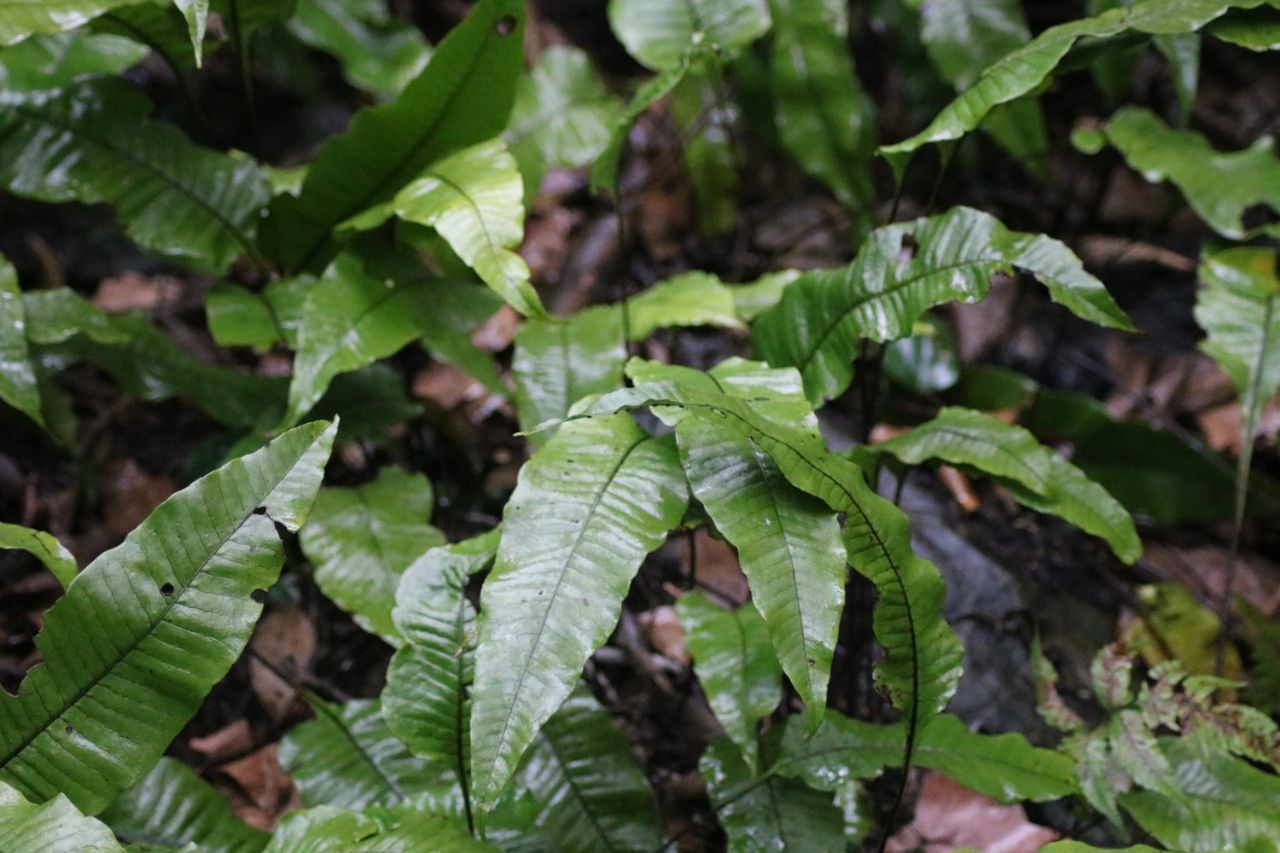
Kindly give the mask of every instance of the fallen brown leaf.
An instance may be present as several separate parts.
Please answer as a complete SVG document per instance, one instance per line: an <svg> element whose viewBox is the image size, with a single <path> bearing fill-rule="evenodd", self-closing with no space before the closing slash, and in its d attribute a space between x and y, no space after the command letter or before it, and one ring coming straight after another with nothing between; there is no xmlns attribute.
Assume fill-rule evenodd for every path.
<svg viewBox="0 0 1280 853"><path fill-rule="evenodd" d="M191 749L201 755L211 764L217 764L237 756L243 756L253 749L253 737L251 729L247 721L241 718L206 736L190 739L188 744Z"/></svg>
<svg viewBox="0 0 1280 853"><path fill-rule="evenodd" d="M1022 808L1016 805L1001 805L990 798L966 788L942 774L930 773L925 779L912 823L893 836L886 845L887 853L906 853L920 849L928 853L947 853L958 848L970 848L987 853L1034 853L1060 836L1048 828L1029 822Z"/></svg>
<svg viewBox="0 0 1280 853"><path fill-rule="evenodd" d="M690 660L685 644L684 631L674 607L663 605L639 615L637 620L650 646L659 653L666 657L688 665Z"/></svg>
<svg viewBox="0 0 1280 853"><path fill-rule="evenodd" d="M292 606L267 612L257 625L249 647L257 656L250 659L250 680L255 693L272 721L279 722L289 717L295 710L299 710L300 698L292 685L271 668L300 680L306 675L316 650L317 642L315 627L301 607Z"/></svg>
<svg viewBox="0 0 1280 853"><path fill-rule="evenodd" d="M272 743L238 760L222 766L218 769L235 781L246 802L231 798L233 807L245 822L257 828L268 831L273 830L281 815L302 805L292 780L281 767L278 761L278 744Z"/></svg>

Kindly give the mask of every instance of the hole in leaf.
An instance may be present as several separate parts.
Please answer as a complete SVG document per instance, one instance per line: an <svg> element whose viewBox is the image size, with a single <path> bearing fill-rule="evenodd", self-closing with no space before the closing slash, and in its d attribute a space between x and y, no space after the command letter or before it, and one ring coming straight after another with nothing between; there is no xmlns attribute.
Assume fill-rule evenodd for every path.
<svg viewBox="0 0 1280 853"><path fill-rule="evenodd" d="M266 515L268 509L264 506L259 506L252 511L252 514L257 515Z"/></svg>
<svg viewBox="0 0 1280 853"><path fill-rule="evenodd" d="M1247 208L1242 212L1241 221L1244 228L1250 231L1264 226L1274 224L1280 220L1280 212L1265 203L1258 203Z"/></svg>
<svg viewBox="0 0 1280 853"><path fill-rule="evenodd" d="M166 597L172 596L174 592L174 585L169 582L165 582L160 586L159 590L162 595Z"/></svg>
<svg viewBox="0 0 1280 853"><path fill-rule="evenodd" d="M514 15L505 15L497 20L494 25L494 32L500 36L506 36L515 31L517 21Z"/></svg>
<svg viewBox="0 0 1280 853"><path fill-rule="evenodd" d="M260 604L264 602L267 596L267 590L259 588L251 592L250 597L254 602Z"/></svg>
<svg viewBox="0 0 1280 853"><path fill-rule="evenodd" d="M64 730L67 735L75 735L75 730L72 725L66 725Z"/></svg>

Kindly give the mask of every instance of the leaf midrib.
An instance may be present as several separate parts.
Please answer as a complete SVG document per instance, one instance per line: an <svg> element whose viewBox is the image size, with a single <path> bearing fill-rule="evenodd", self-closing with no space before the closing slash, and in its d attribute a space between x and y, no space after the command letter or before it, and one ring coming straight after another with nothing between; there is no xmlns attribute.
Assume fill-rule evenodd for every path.
<svg viewBox="0 0 1280 853"><path fill-rule="evenodd" d="M646 434L638 438L624 451L595 495L564 560L565 569L560 572L545 608L536 633L525 660L529 661L540 644L547 627L553 605L565 580L568 567L573 561L586 533L599 509L604 496L615 481L618 473L634 451L647 441L653 440L653 436ZM528 675L532 667L526 663L519 671L515 688L509 703L489 766L490 774L485 778L492 779L494 766L499 759L506 744L513 716Z"/></svg>
<svg viewBox="0 0 1280 853"><path fill-rule="evenodd" d="M183 598L187 592L227 544L255 514L252 510L245 513L241 519L208 555L176 594L171 596L163 609L142 634L117 653L111 661L69 700L62 703L56 713L48 715L46 722L38 727L23 741L0 758L1 771L56 722L118 668L128 657L162 625L166 623L168 614ZM297 467L313 444L314 439L297 456L294 462L280 475L255 506L262 505L280 485ZM11 702L17 704L28 701L25 697L35 694L23 693L20 688L20 693L1 700L6 704ZM41 665L48 667L54 661L47 661Z"/></svg>

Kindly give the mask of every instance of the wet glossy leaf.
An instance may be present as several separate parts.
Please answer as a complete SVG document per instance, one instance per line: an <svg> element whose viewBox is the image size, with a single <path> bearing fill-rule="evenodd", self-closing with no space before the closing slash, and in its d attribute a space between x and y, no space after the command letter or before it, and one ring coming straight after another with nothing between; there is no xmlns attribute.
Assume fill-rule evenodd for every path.
<svg viewBox="0 0 1280 853"><path fill-rule="evenodd" d="M147 120L150 102L122 80L102 77L59 91L0 95L0 181L14 194L55 202L112 203L129 236L141 245L208 271L222 271L240 254L253 254L253 239L259 211L268 200L267 182L256 163L193 146L171 125Z"/></svg>
<svg viewBox="0 0 1280 853"><path fill-rule="evenodd" d="M504 512L503 531L496 562L482 589L482 612L472 713L472 767L476 801L481 809L491 808L542 724L568 696L589 655L606 641L617 620L622 600L645 555L658 546L684 515L688 492L672 440L650 437L626 414L565 425L521 470L518 484Z"/></svg>
<svg viewBox="0 0 1280 853"><path fill-rule="evenodd" d="M113 7L122 5L128 0L9 0L0 12L0 45L14 44L33 34L52 34L72 29Z"/></svg>
<svg viewBox="0 0 1280 853"><path fill-rule="evenodd" d="M375 480L354 488L327 487L319 491L309 524L300 532L300 545L315 567L314 578L324 595L350 614L360 626L398 647L402 639L392 620L392 611L403 572L430 548L444 543L444 535L429 523L433 507L433 490L425 476L386 466Z"/></svg>
<svg viewBox="0 0 1280 853"><path fill-rule="evenodd" d="M523 186L516 162L498 138L461 150L434 163L408 184L391 201L361 213L346 224L359 229L374 227L393 214L404 220L435 228L462 261L476 271L480 278L524 316L545 317L545 310L531 283L527 264L514 250L523 239Z"/></svg>
<svg viewBox="0 0 1280 853"><path fill-rule="evenodd" d="M531 746L517 777L536 805L531 825L558 850L567 853L594 853L599 850L648 852L663 845L653 795L643 772L632 757L629 744L600 705L586 690L580 686L548 721Z"/></svg>
<svg viewBox="0 0 1280 853"><path fill-rule="evenodd" d="M120 36L80 31L30 37L20 43L0 50L0 83L6 91L15 92L62 88L90 75L119 73L141 61L147 54L147 48Z"/></svg>
<svg viewBox="0 0 1280 853"><path fill-rule="evenodd" d="M1127 107L1117 112L1108 122L1103 131L1108 141L1122 153L1129 165L1151 182L1169 181L1175 184L1198 215L1216 231L1226 237L1239 240L1260 233L1280 236L1280 224L1248 228L1243 221L1246 212L1257 206L1269 207L1280 215L1280 161L1270 137L1263 137L1251 148L1233 153L1215 150L1200 133L1172 129L1153 113L1143 108Z"/></svg>
<svg viewBox="0 0 1280 853"><path fill-rule="evenodd" d="M831 794L819 791L793 779L769 776L756 780L729 739L721 738L711 743L699 762L700 770L707 783L708 793L719 820L729 838L729 850L742 853L781 846L797 850L838 850L844 848L844 817L835 805Z"/></svg>
<svg viewBox="0 0 1280 853"><path fill-rule="evenodd" d="M764 0L610 0L609 19L615 33L631 55L655 71L677 67L691 48L710 51L726 59L763 35L770 26L769 10Z"/></svg>
<svg viewBox="0 0 1280 853"><path fill-rule="evenodd" d="M191 842L207 853L257 853L271 840L269 834L244 823L221 794L188 767L175 759L163 757L137 785L121 794L100 816L117 835L127 841L147 841L178 849Z"/></svg>
<svg viewBox="0 0 1280 853"><path fill-rule="evenodd" d="M887 452L913 466L932 459L974 467L1006 484L1015 498L1036 510L1054 514L1107 541L1120 559L1132 564L1141 554L1142 547L1129 513L1106 490L1057 453L1041 444L1028 430L976 411L946 406L932 419L895 438L875 446L877 450Z"/></svg>
<svg viewBox="0 0 1280 853"><path fill-rule="evenodd" d="M475 610L463 592L471 575L483 569L494 557L498 537L496 531L457 544L433 548L416 561L405 573L398 591L393 616L404 643L391 661L382 698L384 716L390 728L414 754L434 767L447 768L461 785L469 786L470 720L469 690L474 679Z"/></svg>
<svg viewBox="0 0 1280 853"><path fill-rule="evenodd" d="M336 427L319 421L286 433L258 452L231 462L166 500L120 546L103 554L83 571L65 595L45 612L45 627L36 640L45 662L28 672L17 696L0 693L0 780L41 801L62 792L87 811L98 811L147 772L242 650L263 607L254 593L273 584L285 559L276 524L295 531L305 519L317 491Z"/></svg>
<svg viewBox="0 0 1280 853"><path fill-rule="evenodd" d="M38 853L123 853L124 849L107 826L94 818L84 816L65 796L59 795L49 801L41 803L30 802L11 786L0 782L0 849Z"/></svg>
<svg viewBox="0 0 1280 853"><path fill-rule="evenodd" d="M78 569L75 558L57 538L48 533L17 525L0 522L0 549L16 549L28 552L41 562L58 580L65 590L76 577Z"/></svg>
<svg viewBox="0 0 1280 853"><path fill-rule="evenodd" d="M341 706L315 697L308 697L316 718L293 728L280 744L279 757L280 765L293 778L306 805L361 809L373 805L392 806L423 796L441 788L440 773L412 755L404 744L393 736L384 720L378 700L353 700Z"/></svg>
<svg viewBox="0 0 1280 853"><path fill-rule="evenodd" d="M757 731L759 720L775 710L782 697L781 669L770 643L768 631L764 621L755 608L744 605L730 611L713 602L702 593L692 593L682 597L677 604L680 621L685 631L685 644L693 659L695 672L717 718L750 767L754 768L758 760Z"/></svg>
<svg viewBox="0 0 1280 853"><path fill-rule="evenodd" d="M938 216L886 226L873 231L852 263L844 269L811 271L786 288L778 305L759 316L753 327L753 340L760 355L773 366L794 366L801 370L810 399L817 402L839 395L852 379L852 364L862 340L888 341L910 334L914 324L928 308L950 301L976 302L986 295L992 274L1020 269L1030 273L1047 287L1052 298L1082 318L1103 325L1126 329L1132 327L1099 280L1085 271L1079 259L1062 243L1043 235L1009 231L994 217L970 208L958 207Z"/></svg>
<svg viewBox="0 0 1280 853"><path fill-rule="evenodd" d="M411 808L367 808L361 811L347 811L326 805L286 814L266 850L270 853L414 853L429 850L433 853L496 853L498 848L472 838L464 820L429 813Z"/></svg>
<svg viewBox="0 0 1280 853"><path fill-rule="evenodd" d="M842 536L850 564L875 584L880 595L874 614L874 631L887 656L876 664L876 682L907 716L909 737L904 752L905 764L910 764L917 731L942 708L955 689L961 672L962 648L941 615L945 588L935 566L912 553L908 520L896 506L872 492L855 464L827 450L815 427L771 421L742 399L669 381L648 383L607 394L581 412L584 417L630 408L680 406L691 416L738 431L768 454L792 485L822 500L833 510L846 514Z"/></svg>

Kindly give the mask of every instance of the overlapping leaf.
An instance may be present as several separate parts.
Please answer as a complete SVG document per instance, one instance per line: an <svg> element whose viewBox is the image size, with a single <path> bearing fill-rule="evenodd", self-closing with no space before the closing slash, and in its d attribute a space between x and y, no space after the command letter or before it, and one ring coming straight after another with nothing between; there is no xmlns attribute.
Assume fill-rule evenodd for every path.
<svg viewBox="0 0 1280 853"><path fill-rule="evenodd" d="M610 134L605 148L596 159L591 171L591 186L593 190L605 190L616 195L618 174L621 160L632 125L650 106L671 93L687 73L694 57L700 55L698 49L691 49L683 53L679 61L664 69L637 90Z"/></svg>
<svg viewBox="0 0 1280 853"><path fill-rule="evenodd" d="M945 713L934 718L919 734L916 758L918 764L941 772L969 787L1003 802L1051 800L1071 794L1076 790L1073 760L1055 751L1034 747L1020 734L986 735L970 731L960 719ZM804 780L808 785L833 792L851 781L873 777L897 760L905 734L904 726L867 723L830 712L816 734L808 735L802 720L788 721L771 773Z"/></svg>
<svg viewBox="0 0 1280 853"><path fill-rule="evenodd" d="M175 849L193 843L207 853L257 853L269 842L269 834L244 823L221 794L189 768L175 759L163 757L138 784L123 793L102 813L101 818L119 836L127 841L162 844Z"/></svg>
<svg viewBox="0 0 1280 853"><path fill-rule="evenodd" d="M326 805L285 814L267 849L267 853L416 853L428 850L434 853L496 853L497 848L473 838L462 819L438 815L408 807L385 808L371 807L358 811L348 811Z"/></svg>
<svg viewBox="0 0 1280 853"><path fill-rule="evenodd" d="M121 79L94 79L67 89L0 96L0 181L12 193L48 201L107 202L113 204L130 237L145 247L212 271L224 270L239 254L251 253L258 212L268 200L267 182L255 162L235 158L191 145L173 126L147 120L150 103Z"/></svg>
<svg viewBox="0 0 1280 853"><path fill-rule="evenodd" d="M770 78L780 140L785 149L807 173L826 184L841 202L856 210L864 210L875 199L871 162L875 144L875 104L861 88L847 46L848 24L846 7L823 0L769 0L774 25L770 53Z"/></svg>
<svg viewBox="0 0 1280 853"><path fill-rule="evenodd" d="M712 805L728 837L730 851L745 853L783 845L785 849L806 850L844 850L844 819L831 794L816 790L797 780L770 775L756 779L728 738L720 738L710 744L699 763Z"/></svg>
<svg viewBox="0 0 1280 853"><path fill-rule="evenodd" d="M299 194L278 196L263 227L263 247L289 272L321 268L336 253L330 238L334 227L370 207L388 200L433 162L466 147L498 135L507 122L522 61L525 5L517 0L484 0L438 45L425 69L392 102L358 112L346 133L330 138L310 166Z"/></svg>
<svg viewBox="0 0 1280 853"><path fill-rule="evenodd" d="M814 725L821 720L842 607L847 562L835 514L822 503L791 485L768 454L737 430L708 421L685 418L676 426L676 435L691 488L724 537L738 550L740 562L749 582L754 603L767 624L770 639L784 670L809 708ZM760 412L784 424L817 424L794 371L770 370L756 363L731 359L706 372L636 360L628 366L628 375L638 382L669 380L754 400Z"/></svg>
<svg viewBox="0 0 1280 853"><path fill-rule="evenodd" d="M31 529L22 526L0 522L0 549L16 549L26 551L38 559L58 580L65 590L75 578L78 570L75 558L57 538L45 532Z"/></svg>
<svg viewBox="0 0 1280 853"><path fill-rule="evenodd" d="M374 93L384 100L395 97L427 64L431 51L420 31L411 25L393 17L385 5L375 0L361 0L353 3L346 0L301 0L289 24L289 30L309 45L332 54L340 60L345 78L354 86Z"/></svg>
<svg viewBox="0 0 1280 853"><path fill-rule="evenodd" d="M391 215L436 229L456 253L480 278L524 316L544 317L546 313L530 281L530 272L524 260L512 250L523 240L523 184L514 159L500 140L493 139L454 153L430 165L387 202L362 213L347 222L348 227L362 229L378 225Z"/></svg>
<svg viewBox="0 0 1280 853"><path fill-rule="evenodd" d="M280 744L279 762L295 781L305 803L310 806L326 805L357 810L373 805L391 806L435 795L448 794L448 788L425 763L410 753L404 744L393 736L384 720L378 700L353 700L341 706L315 697L309 697L316 718L293 728Z"/></svg>
<svg viewBox="0 0 1280 853"><path fill-rule="evenodd" d="M572 47L553 45L541 53L532 69L520 81L510 123L502 135L519 164L527 197L536 190L547 168L577 168L591 163L607 146L613 129L621 119L623 105L606 91L585 52Z"/></svg>
<svg viewBox="0 0 1280 853"><path fill-rule="evenodd" d="M916 465L931 459L974 467L1011 485L1013 495L1028 506L1058 516L1107 541L1120 558L1130 564L1141 555L1141 545L1129 513L1110 494L1064 458L1042 444L1026 429L969 409L946 407L934 418L893 439L877 445L875 449L892 454L907 464Z"/></svg>
<svg viewBox="0 0 1280 853"><path fill-rule="evenodd" d="M627 414L566 424L521 470L519 482L504 512L503 530L496 563L482 589L482 612L471 725L473 781L477 805L485 809L493 806L539 728L568 696L589 655L605 642L617 621L622 600L644 556L659 545L684 514L688 492L672 440L648 436Z"/></svg>
<svg viewBox="0 0 1280 853"><path fill-rule="evenodd" d="M1055 71L1077 42L1087 38L1092 42L1129 35L1173 35L1196 31L1220 17L1232 8L1255 8L1267 0L1142 0L1126 7L1111 9L1097 16L1050 27L1021 47L1007 54L986 68L972 85L953 101L921 132L902 142L881 147L880 153L889 159L899 173L913 152L928 144L958 139L981 124L993 109L1037 90Z"/></svg>
<svg viewBox="0 0 1280 853"><path fill-rule="evenodd" d="M1063 244L1044 235L1008 231L994 216L969 208L959 206L941 215L882 227L871 233L855 260L845 269L811 271L786 288L778 305L759 316L753 327L753 340L760 355L774 367L793 365L801 371L810 400L817 402L834 397L846 388L852 377L852 363L862 339L885 341L909 335L915 321L930 307L953 300L974 302L986 295L992 274L1020 269L1030 273L1047 287L1052 298L1080 317L1102 325L1128 329L1132 326L1099 281L1085 271L1079 259Z"/></svg>
<svg viewBox="0 0 1280 853"><path fill-rule="evenodd" d="M1120 801L1141 827L1169 848L1192 851L1215 851L1227 849L1268 849L1280 835L1280 819L1273 805L1280 796L1280 783L1275 776L1209 746L1207 742L1196 738L1164 738L1157 743L1173 769L1168 779L1179 795L1171 798L1153 791L1135 791L1121 796Z"/></svg>
<svg viewBox="0 0 1280 853"><path fill-rule="evenodd" d="M760 719L773 711L781 699L781 670L769 641L768 630L763 619L754 608L745 605L732 610L721 607L699 592L682 596L677 605L680 620L699 681L717 718L750 767L756 767L758 753L757 732Z"/></svg>
<svg viewBox="0 0 1280 853"><path fill-rule="evenodd" d="M520 783L536 805L531 826L558 850L567 853L594 853L598 851L652 851L663 845L653 796L646 777L631 755L629 744L590 693L580 686L548 721L531 746L519 773Z"/></svg>
<svg viewBox="0 0 1280 853"><path fill-rule="evenodd" d="M37 804L27 800L14 788L0 781L0 849L18 851L25 853L123 853L124 849L107 826L95 819L84 815L65 796L59 795L49 801Z"/></svg>
<svg viewBox="0 0 1280 853"><path fill-rule="evenodd" d="M0 45L14 44L33 34L52 34L75 28L110 8L124 4L127 0L8 0L0 13Z"/></svg>
<svg viewBox="0 0 1280 853"><path fill-rule="evenodd" d="M433 489L425 476L387 466L373 482L353 488L324 488L317 497L310 523L300 532L300 545L315 567L314 580L327 597L352 615L358 625L398 647L402 639L391 618L402 573L429 548L444 543L444 535L429 523L433 507Z"/></svg>
<svg viewBox="0 0 1280 853"><path fill-rule="evenodd" d="M474 678L475 610L463 593L470 576L492 561L497 545L496 531L455 545L434 548L417 560L405 573L398 592L393 617L405 643L391 661L382 698L384 716L390 729L417 755L433 767L447 768L464 788L469 791L470 715L469 689Z"/></svg>
<svg viewBox="0 0 1280 853"><path fill-rule="evenodd" d="M909 522L897 507L870 490L856 465L826 449L816 428L782 424L767 418L741 398L690 388L677 382L656 382L609 393L584 410L583 417L630 408L680 406L692 416L736 430L762 448L794 486L824 501L831 509L846 515L842 536L851 565L875 584L879 597L874 616L874 631L887 656L876 665L876 680L907 718L904 764L910 765L917 732L939 711L954 692L961 670L962 648L941 615L945 588L936 567L911 552Z"/></svg>
<svg viewBox="0 0 1280 853"><path fill-rule="evenodd" d="M321 397L335 376L368 365L377 359L391 355L429 330L438 328L439 298L446 295L435 291L435 282L429 279L398 283L388 278L372 275L357 256L345 253L334 260L307 295L297 336L297 353L284 424L292 423L304 415Z"/></svg>
<svg viewBox="0 0 1280 853"><path fill-rule="evenodd" d="M30 671L16 696L0 692L0 779L35 799L46 800L62 792L85 811L97 812L148 770L242 651L262 607L255 592L273 584L284 560L276 524L295 531L305 518L317 491L336 427L320 422L290 431L255 453L230 462L162 503L125 541L90 564L62 598L45 613L45 627L36 640L44 662Z"/></svg>

